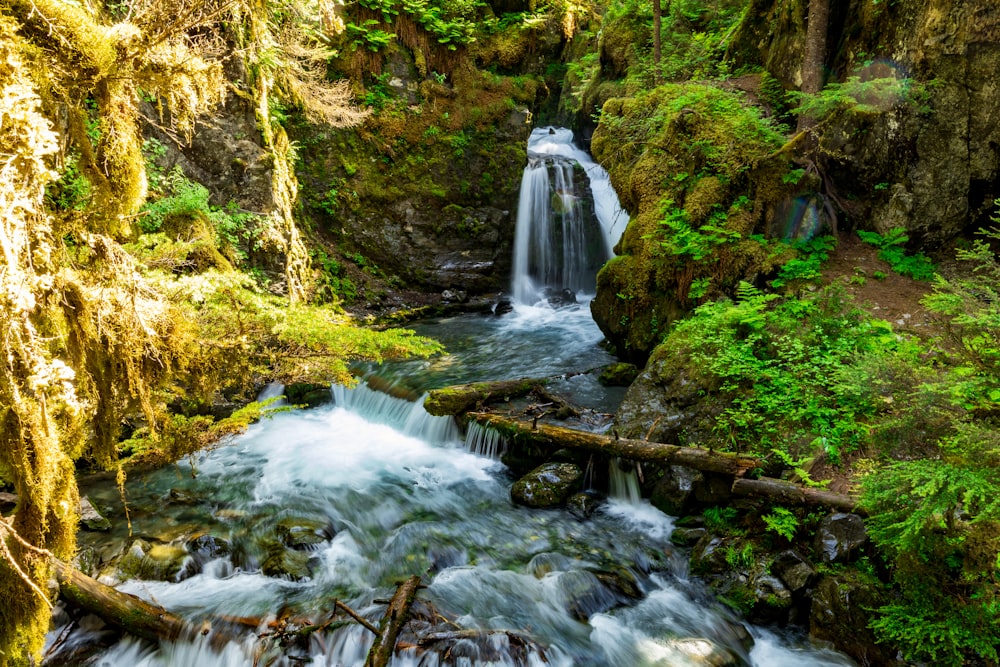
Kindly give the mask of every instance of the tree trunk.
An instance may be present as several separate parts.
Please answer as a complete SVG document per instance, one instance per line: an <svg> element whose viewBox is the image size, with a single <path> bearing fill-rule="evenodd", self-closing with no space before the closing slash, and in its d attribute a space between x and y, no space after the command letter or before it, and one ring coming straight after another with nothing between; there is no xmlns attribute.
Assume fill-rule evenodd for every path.
<svg viewBox="0 0 1000 667"><path fill-rule="evenodd" d="M812 488L800 486L791 482L781 480L764 478L755 480L743 478L735 480L732 489L733 495L748 497L762 497L785 504L796 505L821 505L845 512L863 513L857 506L857 499L853 496Z"/></svg>
<svg viewBox="0 0 1000 667"><path fill-rule="evenodd" d="M808 94L816 94L822 89L824 81L824 74L829 18L829 0L809 0L806 36L801 73L801 92ZM815 123L815 119L805 115L800 115L798 122L798 131L811 127Z"/></svg>
<svg viewBox="0 0 1000 667"><path fill-rule="evenodd" d="M706 472L714 472L742 476L748 470L760 465L759 460L751 456L630 439L626 439L511 418L489 413L473 413L466 416L482 425L494 428L513 439L537 445L576 449L639 461L647 461L685 466Z"/></svg>
<svg viewBox="0 0 1000 667"><path fill-rule="evenodd" d="M654 73L654 81L658 86L662 81L661 67L661 23L662 13L661 0L653 0L653 51Z"/></svg>
<svg viewBox="0 0 1000 667"><path fill-rule="evenodd" d="M413 575L397 588L379 625L379 634L369 652L364 667L386 667L394 652L397 638L401 628L406 621L420 582L420 576Z"/></svg>
<svg viewBox="0 0 1000 667"><path fill-rule="evenodd" d="M184 620L160 607L101 583L61 561L54 560L53 564L61 595L66 600L134 636L152 641L173 640L185 634L194 634L191 626Z"/></svg>
<svg viewBox="0 0 1000 667"><path fill-rule="evenodd" d="M524 379L474 383L452 386L430 391L423 407L431 414L438 416L453 416L461 414L492 401L501 401L526 395L536 387L544 385L548 380L544 378L522 378Z"/></svg>

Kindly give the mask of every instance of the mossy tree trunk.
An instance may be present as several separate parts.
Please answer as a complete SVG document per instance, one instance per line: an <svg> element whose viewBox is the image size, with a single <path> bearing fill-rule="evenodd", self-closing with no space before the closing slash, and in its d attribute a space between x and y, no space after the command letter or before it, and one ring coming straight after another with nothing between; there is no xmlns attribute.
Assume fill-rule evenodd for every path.
<svg viewBox="0 0 1000 667"><path fill-rule="evenodd" d="M829 24L829 0L809 0L806 35L801 74L802 83L800 89L802 93L815 94L822 90L824 83L824 74ZM804 114L799 116L798 125L799 132L815 125L816 119Z"/></svg>

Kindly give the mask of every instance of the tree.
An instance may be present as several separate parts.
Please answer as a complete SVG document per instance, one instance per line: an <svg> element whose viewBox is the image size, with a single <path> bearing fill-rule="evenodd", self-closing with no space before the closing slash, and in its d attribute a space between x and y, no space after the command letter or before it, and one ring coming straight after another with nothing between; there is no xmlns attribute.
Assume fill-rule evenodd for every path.
<svg viewBox="0 0 1000 667"><path fill-rule="evenodd" d="M802 80L800 88L801 92L809 95L818 93L823 89L827 36L829 25L829 0L809 0L806 36L801 74ZM800 131L815 124L815 119L809 115L801 114L798 120L798 127Z"/></svg>

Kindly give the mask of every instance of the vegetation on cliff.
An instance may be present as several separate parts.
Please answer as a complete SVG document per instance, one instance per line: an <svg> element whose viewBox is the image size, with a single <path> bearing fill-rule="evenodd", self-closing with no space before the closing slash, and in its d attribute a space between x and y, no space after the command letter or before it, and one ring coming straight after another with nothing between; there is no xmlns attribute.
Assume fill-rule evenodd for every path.
<svg viewBox="0 0 1000 667"><path fill-rule="evenodd" d="M0 183L3 263L0 274L4 363L0 379L0 470L20 499L12 520L4 523L0 583L6 603L0 613L0 648L6 664L29 664L38 658L49 623L51 559L73 557L78 507L74 462L83 458L114 467L125 422L141 423L149 444L174 457L205 443L210 418L182 423L170 415L170 406L193 415L222 391L244 395L267 377L349 382L348 361L434 353L436 344L401 333L378 333L357 329L336 307L314 308L301 303L309 287L308 261L291 217L296 181L287 166L288 145L283 132L271 124L269 101L278 77L289 83L287 68L279 76L251 54L251 92L265 144L273 150L274 214L253 217L257 236L274 238L273 250L284 262L285 298L269 296L217 252L234 217L223 218L204 204L193 184L178 183L160 191L178 199L168 206L140 211L151 190L142 150L141 103L150 99L162 113L147 119L182 137L192 131L196 118L225 97L221 57L225 39L243 41L248 54L289 53L273 43L273 19L259 6L197 3L140 3L97 10L55 1L6 4L0 22L0 129L5 155ZM332 94L320 101L348 110L347 99ZM185 259L165 262L165 243ZM248 32L226 32L222 19ZM159 239L137 234L157 228ZM209 262L188 262L198 252Z"/></svg>

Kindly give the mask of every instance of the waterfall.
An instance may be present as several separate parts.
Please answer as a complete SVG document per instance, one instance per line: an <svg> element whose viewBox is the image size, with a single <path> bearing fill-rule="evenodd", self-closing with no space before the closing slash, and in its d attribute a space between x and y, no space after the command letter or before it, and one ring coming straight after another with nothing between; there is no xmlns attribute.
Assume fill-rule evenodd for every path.
<svg viewBox="0 0 1000 667"><path fill-rule="evenodd" d="M474 454L498 461L506 450L507 442L503 435L495 429L485 427L476 422L470 422L467 428L465 443L466 450Z"/></svg>
<svg viewBox="0 0 1000 667"><path fill-rule="evenodd" d="M641 497L638 476L635 469L622 470L622 460L616 457L609 462L609 497L621 500L633 505L640 503Z"/></svg>
<svg viewBox="0 0 1000 667"><path fill-rule="evenodd" d="M572 131L566 129L541 128L533 131L528 144L529 160L522 178L515 235L512 277L512 293L516 303L531 304L546 298L546 290L594 293L594 279L599 268L611 255L611 250L629 219L623 211L605 170L586 153L572 144ZM584 174L589 182L589 188L582 187Z"/></svg>
<svg viewBox="0 0 1000 667"><path fill-rule="evenodd" d="M335 404L360 415L371 421L392 427L409 436L416 437L432 443L450 443L462 439L453 418L430 415L423 407L425 395L413 403L370 388L363 383L353 388L348 388L341 385L332 385L332 391Z"/></svg>

